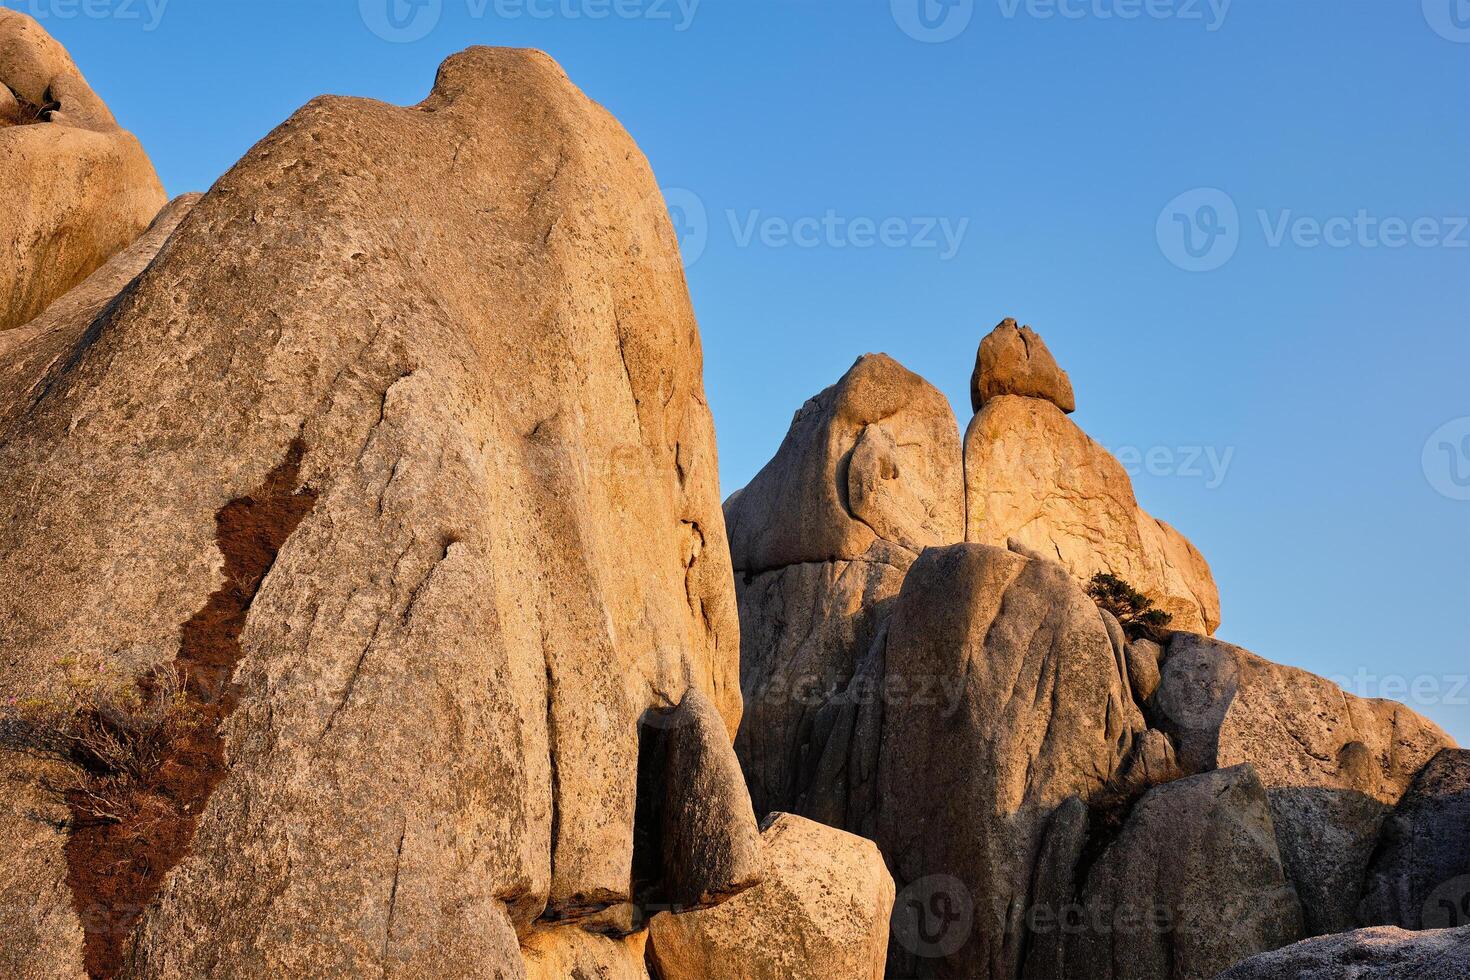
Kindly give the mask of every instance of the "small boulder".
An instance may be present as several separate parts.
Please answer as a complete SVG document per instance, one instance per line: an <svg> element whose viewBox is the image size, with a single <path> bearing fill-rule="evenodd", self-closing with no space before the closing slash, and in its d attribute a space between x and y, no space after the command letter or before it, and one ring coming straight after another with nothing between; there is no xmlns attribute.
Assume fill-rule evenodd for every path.
<svg viewBox="0 0 1470 980"><path fill-rule="evenodd" d="M727 980L878 980L883 977L894 884L874 843L791 814L772 814L760 836L767 876L762 884L713 909L679 914L664 912L653 918L650 930L651 959L661 980L703 980L714 976Z"/></svg>
<svg viewBox="0 0 1470 980"><path fill-rule="evenodd" d="M1016 320L1007 318L983 339L980 345L971 384L972 406L977 413L989 399L1002 395L1014 395L1043 399L1053 403L1064 412L1073 413L1076 407L1074 392L1068 375L1058 364L1041 337L1028 326L1018 326Z"/></svg>

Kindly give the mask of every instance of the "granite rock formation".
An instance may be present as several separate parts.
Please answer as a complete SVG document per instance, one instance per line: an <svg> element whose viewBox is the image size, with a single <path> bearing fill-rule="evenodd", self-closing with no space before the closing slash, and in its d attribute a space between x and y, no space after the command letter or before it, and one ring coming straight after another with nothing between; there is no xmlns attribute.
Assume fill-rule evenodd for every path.
<svg viewBox="0 0 1470 980"><path fill-rule="evenodd" d="M765 879L760 885L707 912L661 913L652 920L649 932L650 958L662 980L882 980L895 887L876 848L871 842L790 814L774 814L766 821L761 838Z"/></svg>
<svg viewBox="0 0 1470 980"><path fill-rule="evenodd" d="M7 844L0 931L11 976L200 976L226 967L232 975L523 976L522 943L539 957L601 955L563 930L664 890L712 903L753 884L754 818L730 745L740 717L737 619L697 333L668 220L629 221L657 187L633 141L543 54L474 48L445 62L428 100L412 108L331 96L312 101L247 154L189 213L141 274L100 310L89 298L7 350L0 459L0 687L27 702L64 699L72 670L113 678L120 692L175 669L198 722L130 800L149 820L82 821L44 787L66 777L61 763L0 751L0 838ZM676 717L665 774L639 785L641 743L667 717ZM663 841L634 886L635 837ZM640 802L657 797L659 827L634 827Z"/></svg>
<svg viewBox="0 0 1470 980"><path fill-rule="evenodd" d="M139 236L153 220L166 200L161 184L138 140L120 127L102 100L92 91L66 51L32 18L8 7L0 9L0 200L0 250L7 258L0 266L0 332L25 324Z"/></svg>
<svg viewBox="0 0 1470 980"><path fill-rule="evenodd" d="M1043 340L1030 326L1018 326L1015 320L1007 318L982 340L977 355L977 361L971 382L972 407L978 414L985 403L1001 395L1015 395L1047 400L1069 415L1077 408L1069 376L1060 367Z"/></svg>
<svg viewBox="0 0 1470 980"><path fill-rule="evenodd" d="M1217 980L1459 980L1470 975L1470 926L1462 928L1415 933L1391 927L1370 928L1308 940L1277 951L1254 957L1220 974Z"/></svg>

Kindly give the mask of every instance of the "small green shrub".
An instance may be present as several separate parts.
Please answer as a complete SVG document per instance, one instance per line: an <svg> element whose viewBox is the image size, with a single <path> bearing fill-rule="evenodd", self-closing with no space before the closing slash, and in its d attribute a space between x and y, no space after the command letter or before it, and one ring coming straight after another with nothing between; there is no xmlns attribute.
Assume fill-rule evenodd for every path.
<svg viewBox="0 0 1470 980"><path fill-rule="evenodd" d="M1122 579L1110 573L1098 573L1090 580L1087 591L1099 607L1112 614L1119 622L1128 638L1132 640L1145 639L1162 642L1167 638L1172 617L1169 613L1153 608L1153 601Z"/></svg>

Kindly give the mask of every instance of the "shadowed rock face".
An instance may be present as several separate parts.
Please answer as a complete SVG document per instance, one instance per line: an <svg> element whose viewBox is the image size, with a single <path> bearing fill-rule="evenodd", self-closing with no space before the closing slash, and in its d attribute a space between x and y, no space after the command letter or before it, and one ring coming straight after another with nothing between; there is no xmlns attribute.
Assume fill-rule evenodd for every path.
<svg viewBox="0 0 1470 980"><path fill-rule="evenodd" d="M1281 950L1257 956L1220 974L1217 980L1460 980L1470 974L1470 927L1415 933L1384 926L1307 940Z"/></svg>
<svg viewBox="0 0 1470 980"><path fill-rule="evenodd" d="M1276 834L1289 877L1301 896L1308 935L1352 928L1368 864L1386 814L1407 789L1422 766L1452 742L1439 728L1399 703L1353 697L1329 681L1298 669L1271 663L1240 648L1205 637L1176 633L1165 653L1160 683L1149 706L1158 723L1176 739L1182 764L1193 771L1251 763L1268 791Z"/></svg>
<svg viewBox="0 0 1470 980"><path fill-rule="evenodd" d="M1020 969L1035 857L1052 812L1069 797L1093 798L1120 768L1144 723L1129 695L1123 668L1098 609L1060 566L976 544L926 550L910 571L888 623L882 676L901 679L936 678L954 681L955 700L936 704L914 697L884 699L871 710L881 713L877 771L875 837L892 867L900 892L934 875L952 876L964 887L974 914L961 944L896 944L890 966L902 976L1015 977Z"/></svg>
<svg viewBox="0 0 1470 980"><path fill-rule="evenodd" d="M697 333L661 197L641 155L620 127L539 53L475 49L447 61L427 101L409 109L341 97L316 99L258 145L195 206L140 278L94 317L92 305L13 346L0 393L0 688L23 697L56 697L67 683L59 657L125 680L178 658L184 625L198 621L236 560L216 516L290 472L282 497L310 496L311 506L280 538L236 614L223 619L235 707L217 725L228 770L196 815L186 848L121 944L121 960L93 972L131 975L523 976L518 937L631 899L641 719L688 704L697 734L673 767L690 785L643 787L705 808L680 822L680 851L666 860L699 869L732 867L731 890L752 881L732 847L754 820L728 744L740 718L737 622ZM48 765L0 752L0 774L19 789L0 800L4 954L14 976L77 975L94 933L122 921L110 901L68 891L65 833L33 817L65 815L35 783ZM720 875L680 878L705 901L722 899Z"/></svg>
<svg viewBox="0 0 1470 980"><path fill-rule="evenodd" d="M736 743L758 813L790 811L822 819L834 803L829 791L812 789L826 738L818 723L824 705L847 688L859 661L865 656L909 567L923 546L958 542L963 535L963 494L958 432L951 408L937 389L882 354L862 357L840 381L802 406L776 456L752 482L726 502L740 606L743 687L747 714Z"/></svg>
<svg viewBox="0 0 1470 980"><path fill-rule="evenodd" d="M1148 791L1136 805L1118 837L1090 867L1052 878L1048 886L1038 884L1029 916L1033 936L1023 975L1032 980L1169 980L1210 976L1250 955L1284 946L1301 937L1300 907L1281 867L1265 791L1249 765L1181 779ZM1048 851L1070 853L1059 867L1076 869L1085 835L1076 833L1075 814L1086 812L1074 805L1059 811L1048 834ZM1038 871L1044 875L1050 862L1042 861Z"/></svg>
<svg viewBox="0 0 1470 980"><path fill-rule="evenodd" d="M120 129L101 99L90 89L66 51L29 16L0 7L0 201L0 250L7 258L0 266L0 332L25 324L144 232L165 202L165 193L142 147L132 135Z"/></svg>
<svg viewBox="0 0 1470 980"><path fill-rule="evenodd" d="M1365 925L1392 925L1410 929L1454 927L1470 924L1470 750L1444 749L1421 771L1386 822L1368 874L1366 893L1357 915Z"/></svg>

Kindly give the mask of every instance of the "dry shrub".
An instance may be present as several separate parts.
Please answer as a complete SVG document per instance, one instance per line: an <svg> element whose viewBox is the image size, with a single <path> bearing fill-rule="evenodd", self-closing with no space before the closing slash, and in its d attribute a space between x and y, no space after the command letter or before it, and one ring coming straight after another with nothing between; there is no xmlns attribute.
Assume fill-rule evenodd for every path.
<svg viewBox="0 0 1470 980"><path fill-rule="evenodd" d="M65 780L44 786L71 805L77 817L103 822L124 822L136 816L142 794L173 747L188 736L200 722L199 712L189 699L176 668L159 667L137 684L117 689L73 683L68 698L52 701L37 699L16 702L0 714L0 747L67 764Z"/></svg>

